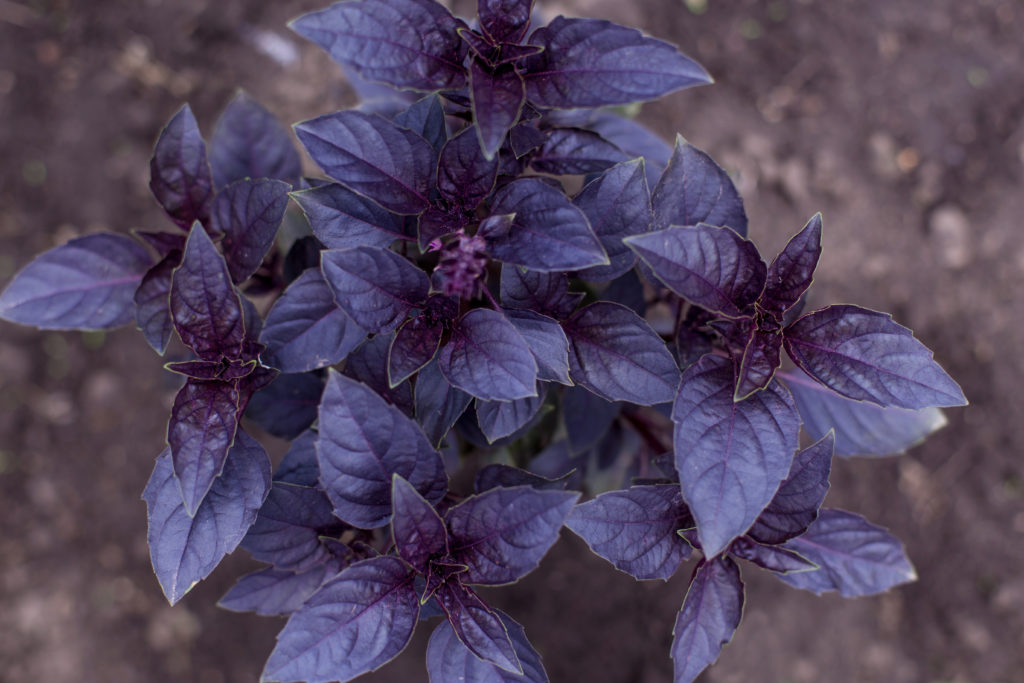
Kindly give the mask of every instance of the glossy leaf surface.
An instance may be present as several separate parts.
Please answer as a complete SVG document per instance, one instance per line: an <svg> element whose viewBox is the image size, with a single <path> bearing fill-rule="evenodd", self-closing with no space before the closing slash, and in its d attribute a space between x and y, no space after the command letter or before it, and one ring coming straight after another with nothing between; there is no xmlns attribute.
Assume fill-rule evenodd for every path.
<svg viewBox="0 0 1024 683"><path fill-rule="evenodd" d="M613 280L630 270L636 262L636 255L622 240L627 237L649 231L652 225L651 201L642 159L636 159L615 165L586 185L572 202L582 210L609 257L610 265L591 267L580 272L579 276L585 280L598 281Z"/></svg>
<svg viewBox="0 0 1024 683"><path fill-rule="evenodd" d="M430 362L418 373L415 391L415 411L416 417L431 444L438 445L469 405L473 397L451 385L441 372L437 362Z"/></svg>
<svg viewBox="0 0 1024 683"><path fill-rule="evenodd" d="M678 486L674 484L634 486L624 490L606 492L574 508L566 522L566 526L586 541L592 551L612 563L615 567L639 580L657 579L668 580L691 554L691 546L675 532L692 525L693 520L683 500Z"/></svg>
<svg viewBox="0 0 1024 683"><path fill-rule="evenodd" d="M559 16L547 26L534 32L530 38L531 42L544 47L544 51L527 62L527 93L531 102L542 107L561 108L594 107L622 104L653 99L678 89L709 83L711 79L699 64L681 54L673 45L643 35L637 30L595 19L569 19Z"/></svg>
<svg viewBox="0 0 1024 683"><path fill-rule="evenodd" d="M475 209L478 204L489 195L493 188L497 177L498 163L496 159L487 160L480 146L475 126L469 126L461 131L447 142L441 150L438 169L438 190L442 197L455 205L467 210Z"/></svg>
<svg viewBox="0 0 1024 683"><path fill-rule="evenodd" d="M732 360L708 354L684 372L673 408L675 459L684 497L697 523L700 541L707 557L714 557L724 551L732 540L746 532L773 498L781 482L788 476L798 444L799 417L790 393L777 382L741 401L733 401L735 374Z"/></svg>
<svg viewBox="0 0 1024 683"><path fill-rule="evenodd" d="M487 158L493 158L504 141L507 133L519 118L526 96L526 89L523 79L510 64L492 70L474 58L470 66L470 77L471 97L473 116L480 145Z"/></svg>
<svg viewBox="0 0 1024 683"><path fill-rule="evenodd" d="M538 369L538 379L546 381L554 381L564 384L570 384L568 355L569 343L564 331L556 320L533 311L512 309L504 312L506 316L526 342L537 363Z"/></svg>
<svg viewBox="0 0 1024 683"><path fill-rule="evenodd" d="M288 203L289 184L278 180L266 179L255 180L243 179L225 187L217 196L211 207L210 224L214 232L223 235L222 250L234 283L241 283L247 279L257 270L273 243Z"/></svg>
<svg viewBox="0 0 1024 683"><path fill-rule="evenodd" d="M742 237L747 235L747 217L739 194L729 177L707 154L686 142L681 136L677 136L672 155L652 194L655 228L662 229L672 226L690 226L704 223L709 225L730 227Z"/></svg>
<svg viewBox="0 0 1024 683"><path fill-rule="evenodd" d="M451 339L441 350L438 357L438 366L445 377L453 386L481 399L508 401L536 395L537 364L527 343L512 324L501 314L490 309L476 308L464 315L453 328Z"/></svg>
<svg viewBox="0 0 1024 683"><path fill-rule="evenodd" d="M728 557L702 561L695 572L674 626L671 653L674 664L674 683L689 683L716 660L724 646L731 640L740 623L744 601L744 588L737 565Z"/></svg>
<svg viewBox="0 0 1024 683"><path fill-rule="evenodd" d="M915 445L948 423L939 408L912 410L894 407L883 408L874 404L845 398L816 382L797 368L790 372L781 373L780 377L792 392L803 420L805 430L815 439L819 439L831 430L835 431L835 453L840 456L866 455L871 456L882 456L900 453Z"/></svg>
<svg viewBox="0 0 1024 683"><path fill-rule="evenodd" d="M170 294L170 309L175 327L182 341L202 359L239 358L245 333L241 302L231 280L227 265L208 235L203 229L193 229L189 235L181 263L172 274Z"/></svg>
<svg viewBox="0 0 1024 683"><path fill-rule="evenodd" d="M626 307L609 302L597 302L580 310L564 323L564 327L570 342L570 370L572 379L610 401L624 400L643 405L652 405L672 401L678 384L679 372L675 362L665 344L646 322Z"/></svg>
<svg viewBox="0 0 1024 683"><path fill-rule="evenodd" d="M792 586L820 594L836 590L844 597L866 596L884 592L897 585L915 580L917 576L900 541L883 528L872 524L859 515L841 510L822 509L818 518L805 534L786 543L784 547L794 551L818 565L817 570L778 577Z"/></svg>
<svg viewBox="0 0 1024 683"><path fill-rule="evenodd" d="M328 550L320 543L320 537L340 534L346 527L332 512L332 506L324 492L318 489L278 481L274 483L253 525L241 545L252 554L254 559L274 565L277 569L298 572L305 571L326 561L330 555Z"/></svg>
<svg viewBox="0 0 1024 683"><path fill-rule="evenodd" d="M701 224L687 227L673 227L627 238L626 242L654 272L658 279L676 294L701 307L732 318L752 313L752 305L763 289L766 275L766 267L762 261L754 244L730 229Z"/></svg>
<svg viewBox="0 0 1024 683"><path fill-rule="evenodd" d="M849 398L868 401L883 406L894 406L910 409L966 405L966 400L960 388L932 358L933 353L917 340L909 329L894 322L890 315L850 305L834 305L811 313L800 318L785 330L785 345L788 354L802 370L835 391Z"/></svg>
<svg viewBox="0 0 1024 683"><path fill-rule="evenodd" d="M267 347L262 357L264 362L286 373L304 372L338 363L365 338L367 332L353 321L337 304L319 268L312 268L307 270L287 288L268 313L259 341Z"/></svg>
<svg viewBox="0 0 1024 683"><path fill-rule="evenodd" d="M542 664L540 656L528 641L523 627L499 610L493 610L503 624L523 670L522 674L513 673L481 659L471 652L461 641L448 621L439 623L432 634L427 647L427 667L430 683L448 683L456 681L471 681L475 683L547 683L548 678Z"/></svg>
<svg viewBox="0 0 1024 683"><path fill-rule="evenodd" d="M373 201L337 183L327 183L321 186L290 194L306 215L315 236L329 249L345 249L358 246L386 247L403 235L404 218L383 208Z"/></svg>
<svg viewBox="0 0 1024 683"><path fill-rule="evenodd" d="M449 623L460 640L475 656L501 669L515 673L523 672L514 648L503 623L496 613L490 608L469 588L456 581L450 581L440 587L435 594L440 605L448 617Z"/></svg>
<svg viewBox="0 0 1024 683"><path fill-rule="evenodd" d="M443 6L431 0L363 0L336 4L326 9L304 15L291 23L291 28L329 52L335 61L354 70L367 80L387 83L397 87L426 91L462 88L466 83L465 69L461 65L466 50L456 32L461 23L453 18Z"/></svg>
<svg viewBox="0 0 1024 683"><path fill-rule="evenodd" d="M190 107L186 104L171 119L158 138L150 164L150 188L157 200L176 224L185 231L189 231L195 221L206 222L214 195L213 181L207 157L206 146Z"/></svg>
<svg viewBox="0 0 1024 683"><path fill-rule="evenodd" d="M126 236L102 233L77 238L38 256L17 274L0 295L0 319L46 329L69 329L92 330L106 329L129 323L134 317L134 294L153 263L145 248Z"/></svg>
<svg viewBox="0 0 1024 683"><path fill-rule="evenodd" d="M562 192L539 178L522 178L505 186L495 195L491 209L492 215L515 215L511 228L502 234L486 235L490 254L495 259L539 271L573 270L609 263L607 255L582 212L569 201Z"/></svg>
<svg viewBox="0 0 1024 683"><path fill-rule="evenodd" d="M394 512L392 519L392 532L396 550L401 558L422 574L429 572L429 562L432 557L446 555L448 547L448 539L447 530L443 521L431 503L426 500L404 479L398 475L394 475L392 485L392 501Z"/></svg>
<svg viewBox="0 0 1024 683"><path fill-rule="evenodd" d="M790 239L782 251L769 266L766 287L761 299L761 305L773 311L782 312L794 306L809 287L821 253L821 241L822 221L820 213L815 215L799 233Z"/></svg>
<svg viewBox="0 0 1024 683"><path fill-rule="evenodd" d="M350 249L324 251L321 255L321 267L326 281L339 305L355 323L373 333L392 331L403 321L411 308L425 299L430 287L429 280L425 273L400 255L389 250L370 247L358 247Z"/></svg>
<svg viewBox="0 0 1024 683"><path fill-rule="evenodd" d="M420 606L409 568L396 557L376 557L351 565L319 589L290 619L278 636L277 643L263 672L262 681L306 681L310 683L326 683L330 681L346 681L379 667L394 658L408 643L418 619Z"/></svg>
<svg viewBox="0 0 1024 683"><path fill-rule="evenodd" d="M341 570L343 563L340 559L331 559L302 572L291 572L270 567L244 575L238 581L217 603L219 607L233 611L250 611L263 616L288 615L298 610L305 602L323 583Z"/></svg>
<svg viewBox="0 0 1024 683"><path fill-rule="evenodd" d="M403 214L417 214L427 207L429 190L434 171L435 152L428 142L419 135L382 117L353 110L345 110L296 124L294 130L312 158L328 175L351 189L372 199L386 209ZM365 1L349 5L371 4Z"/></svg>
<svg viewBox="0 0 1024 683"><path fill-rule="evenodd" d="M188 514L194 515L216 478L220 476L236 434L238 418L239 391L234 383L216 380L208 381L189 379L176 395L172 408L167 434L176 479Z"/></svg>
<svg viewBox="0 0 1024 683"><path fill-rule="evenodd" d="M157 460L155 468L143 494L148 510L148 539L153 567L167 599L174 605L199 581L206 577L219 563L224 556L236 548L254 520L270 486L270 462L264 449L244 432L240 432L221 475L192 517L186 512L173 471L169 450L165 450Z"/></svg>
<svg viewBox="0 0 1024 683"><path fill-rule="evenodd" d="M797 453L794 457L790 472L767 507L763 511L749 531L752 538L763 543L780 544L803 533L815 520L829 487L829 477L835 438L829 433L819 441Z"/></svg>
<svg viewBox="0 0 1024 683"><path fill-rule="evenodd" d="M446 493L447 477L440 455L427 440L420 428L396 408L388 404L367 386L332 371L320 405L318 456L322 483L334 507L335 514L344 521L359 528L370 529L387 524L391 516L391 497L392 475L399 474L431 502L437 502Z"/></svg>
<svg viewBox="0 0 1024 683"><path fill-rule="evenodd" d="M301 163L287 130L276 120L272 114L244 92L238 92L219 117L210 141L209 158L213 178L218 189L243 178L272 178L295 183L301 174Z"/></svg>
<svg viewBox="0 0 1024 683"><path fill-rule="evenodd" d="M531 158L530 164L538 171L555 175L599 173L628 158L622 150L593 131L576 128L554 128L547 131L544 142Z"/></svg>
<svg viewBox="0 0 1024 683"><path fill-rule="evenodd" d="M461 578L466 584L500 585L514 582L534 569L558 537L559 531L579 495L575 492L553 491L539 491L527 486L510 488L497 488L469 498L449 510L446 520L449 527L452 558L470 568Z"/></svg>

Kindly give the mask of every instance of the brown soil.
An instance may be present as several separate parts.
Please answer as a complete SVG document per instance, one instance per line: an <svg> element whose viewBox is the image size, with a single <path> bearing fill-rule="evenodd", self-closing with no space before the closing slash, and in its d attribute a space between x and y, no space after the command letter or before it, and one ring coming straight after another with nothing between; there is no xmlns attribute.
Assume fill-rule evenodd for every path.
<svg viewBox="0 0 1024 683"><path fill-rule="evenodd" d="M848 301L891 312L935 350L938 360L961 382L973 405L949 412L949 426L925 444L898 458L837 462L828 504L860 511L905 539L921 580L883 596L855 601L804 594L750 571L744 625L705 681L945 683L1019 681L1024 665L1024 438L1019 397L1024 368L1015 355L1024 345L1024 246L1019 238L1024 205L1024 8L1013 0L828 3L799 1L566 0L546 10L617 19L679 44L708 68L718 84L669 97L646 108L641 118L667 137L679 131L738 175L756 240L770 253L819 209L825 214L825 252L815 292L818 302ZM234 556L174 608L167 606L149 567L141 491L161 446L174 382L133 329L101 335L44 334L3 323L0 327L0 558L0 680L16 683L61 682L256 681L281 621L220 611L213 603L252 562ZM168 226L147 191L147 161L156 132L186 99L207 132L235 87L242 86L286 121L297 121L352 103L336 67L284 28L287 19L323 4L323 0L251 1L0 0L0 286L34 254L82 233ZM538 571L516 586L490 595L525 625L555 682L657 683L670 680L669 635L687 580L640 585L609 567L567 534ZM366 681L422 681L426 627L400 659Z"/></svg>

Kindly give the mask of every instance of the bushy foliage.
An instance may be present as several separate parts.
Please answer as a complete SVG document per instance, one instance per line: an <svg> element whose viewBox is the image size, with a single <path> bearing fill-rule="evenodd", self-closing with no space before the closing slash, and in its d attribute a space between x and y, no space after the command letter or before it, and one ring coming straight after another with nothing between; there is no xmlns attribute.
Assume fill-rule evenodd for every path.
<svg viewBox="0 0 1024 683"><path fill-rule="evenodd" d="M537 566L565 525L611 564L639 580L668 579L698 552L671 646L677 683L691 681L717 658L739 624L745 595L737 559L762 567L796 588L853 596L874 594L915 578L899 540L854 513L823 508L832 457L897 453L943 425L938 407L964 405L964 394L911 332L884 314L847 304L802 310L821 251L822 218L816 214L768 264L750 239L742 200L724 170L680 136L673 147L610 108L711 82L704 69L670 45L606 21L559 18L538 27L531 0L479 0L479 17L465 22L432 0L349 0L295 20L294 30L327 50L366 95L364 105L295 124L295 134L326 178L302 178L300 158L287 133L262 106L241 94L227 106L207 146L188 105L161 132L151 163L151 189L175 226L163 232L83 236L37 257L0 294L0 317L46 329L103 329L134 322L160 355L176 334L191 355L164 367L184 380L172 407L165 448L145 490L153 568L168 599L174 604L239 544L268 567L243 577L220 603L229 609L290 616L264 670L264 681L346 681L384 665L404 648L419 620L442 615L429 641L427 667L432 683L548 680L542 664L519 623L483 602L474 587L512 584ZM243 416L292 445L275 472L263 447L242 428ZM274 298L264 313L248 297Z"/></svg>

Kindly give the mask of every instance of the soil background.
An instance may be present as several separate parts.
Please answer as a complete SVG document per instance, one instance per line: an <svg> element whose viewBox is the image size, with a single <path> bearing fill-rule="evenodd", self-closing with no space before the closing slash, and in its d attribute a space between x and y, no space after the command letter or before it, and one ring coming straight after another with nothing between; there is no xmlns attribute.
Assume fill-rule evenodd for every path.
<svg viewBox="0 0 1024 683"><path fill-rule="evenodd" d="M825 216L824 254L811 304L847 301L890 312L936 352L937 359L963 386L972 406L948 412L948 427L899 458L836 461L828 506L855 509L905 539L920 580L879 597L852 601L806 594L749 570L745 623L702 682L1013 683L1024 670L1024 362L1024 240L1024 5L1015 0L865 0L857 1L583 0L542 4L543 11L614 19L676 43L713 73L717 84L673 95L645 107L640 119L670 140L677 130L734 173L746 202L753 239L771 255L819 209ZM0 677L5 683L255 682L283 621L222 611L214 603L253 563L240 552L172 609L165 603L149 564L142 490L165 439L166 415L177 383L131 328L104 334L46 333L0 323ZM207 134L236 87L243 87L287 123L349 106L354 100L336 66L284 27L288 19L324 4L323 0L0 0L0 287L37 253L84 233L170 226L147 191L149 155L159 129L186 99ZM524 624L555 683L657 683L671 681L670 633L688 578L640 585L588 553L568 532L536 573L489 596ZM409 651L366 681L426 681L421 660L430 628L421 628Z"/></svg>

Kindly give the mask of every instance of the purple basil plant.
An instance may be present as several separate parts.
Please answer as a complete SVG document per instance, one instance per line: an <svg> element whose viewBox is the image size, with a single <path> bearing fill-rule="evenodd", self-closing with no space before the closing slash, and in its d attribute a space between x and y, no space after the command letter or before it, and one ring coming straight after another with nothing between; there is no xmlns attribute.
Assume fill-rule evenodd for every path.
<svg viewBox="0 0 1024 683"><path fill-rule="evenodd" d="M531 0L479 0L476 19L461 20L433 0L348 0L296 19L291 28L328 51L369 98L361 108L330 113L294 125L296 136L326 177L302 178L300 157L287 131L244 93L229 103L207 144L188 105L175 114L155 143L150 187L172 222L163 232L87 235L45 253L24 268L0 295L0 318L40 328L94 330L134 323L161 356L175 335L189 352L164 367L182 377L162 450L145 491L153 569L173 605L238 545L267 567L242 577L220 603L228 609L289 616L264 671L263 681L348 681L385 664L405 647L419 621L440 616L429 642L426 665L431 683L547 681L540 657L515 619L487 605L475 587L511 584L535 568L566 526L600 556L638 580L668 579L693 559L691 583L671 633L676 683L687 683L714 662L739 625L745 595L738 560L760 566L795 588L853 596L877 594L916 576L898 539L854 513L823 508L832 457L900 452L944 424L938 408L966 404L961 390L910 331L884 314L849 304L802 310L821 251L822 218L816 214L768 264L750 239L743 203L729 177L709 156L678 137L673 147L608 108L711 82L705 70L671 45L606 21L558 17L540 27ZM292 445L275 472L263 447L243 429L242 416ZM274 301L262 311L249 297Z"/></svg>

